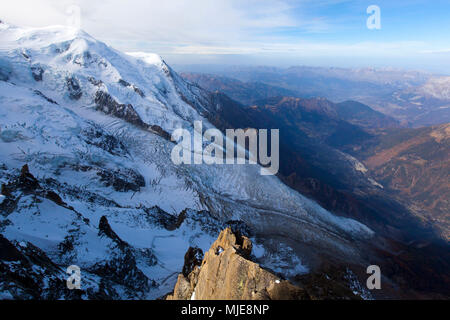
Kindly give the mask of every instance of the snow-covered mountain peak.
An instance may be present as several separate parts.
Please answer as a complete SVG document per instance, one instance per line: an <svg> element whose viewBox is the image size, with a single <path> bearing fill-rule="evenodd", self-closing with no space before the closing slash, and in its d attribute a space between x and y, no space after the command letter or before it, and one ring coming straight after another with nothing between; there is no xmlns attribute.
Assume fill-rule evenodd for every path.
<svg viewBox="0 0 450 320"><path fill-rule="evenodd" d="M24 28L11 25L3 22L0 27L2 43L0 44L0 48L3 49L10 47L16 48L17 44L30 48L42 48L54 43L59 43L76 39L83 39L87 41L96 42L96 40L83 30L69 26L57 25L38 28Z"/></svg>
<svg viewBox="0 0 450 320"><path fill-rule="evenodd" d="M159 56L152 54L124 54L93 38L83 31L69 27L55 26L45 28L25 29L9 26L0 29L0 64L3 60L3 71L13 78L19 78L21 82L26 82L38 86L44 95L57 102L61 102L61 96L65 97L64 103L81 106L90 106L98 104L95 100L99 92L107 93L109 97L119 104L129 104L133 106L133 110L141 120L150 125L156 125L169 132L178 127L189 127L193 120L203 120L188 101L194 102L200 99L199 93L192 92L187 84L170 69ZM11 61L15 62L16 70L9 70Z"/></svg>

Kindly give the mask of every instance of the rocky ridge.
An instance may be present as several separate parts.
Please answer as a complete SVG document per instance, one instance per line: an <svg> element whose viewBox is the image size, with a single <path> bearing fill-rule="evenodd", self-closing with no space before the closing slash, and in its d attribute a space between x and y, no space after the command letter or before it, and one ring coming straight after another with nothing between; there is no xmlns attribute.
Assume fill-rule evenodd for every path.
<svg viewBox="0 0 450 320"><path fill-rule="evenodd" d="M309 299L308 295L304 289L300 288L262 268L256 263L249 260L252 249L252 242L246 237L234 232L230 227L221 232L218 238L205 255L201 262L196 255L191 254L197 249L190 248L185 257L185 267L179 276L173 293L166 298L169 300L206 300L278 300ZM186 274L186 266L190 266L190 272Z"/></svg>

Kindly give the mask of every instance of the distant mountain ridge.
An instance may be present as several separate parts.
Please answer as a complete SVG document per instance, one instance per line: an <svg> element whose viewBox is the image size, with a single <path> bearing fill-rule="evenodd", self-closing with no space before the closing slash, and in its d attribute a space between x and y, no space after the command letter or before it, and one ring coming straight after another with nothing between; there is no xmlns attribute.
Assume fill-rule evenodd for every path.
<svg viewBox="0 0 450 320"><path fill-rule="evenodd" d="M404 125L410 125L414 127L439 124L450 122L450 101L448 95L450 84L446 76L432 74L427 72L398 70L390 68L365 68L353 69L345 68L297 66L285 68L262 66L229 66L225 68L210 66L179 66L178 69L184 71L210 73L223 77L233 78L243 82L257 82L293 91L295 96L304 97L324 97L332 101L339 102L349 100L361 102L382 113L395 118Z"/></svg>
<svg viewBox="0 0 450 320"><path fill-rule="evenodd" d="M290 96L295 97L298 95L293 91L279 87L269 85L259 82L245 82L234 79L211 74L191 73L180 73L182 77L190 82L195 83L207 90L212 92L217 91L223 92L231 98L245 105L249 105L256 101L272 97L283 96Z"/></svg>
<svg viewBox="0 0 450 320"><path fill-rule="evenodd" d="M294 91L272 86L258 82L243 82L235 79L214 75L191 73L182 73L181 76L187 80L197 84L203 88L210 91L218 91L245 105L249 105L263 103L265 99L273 101L277 99L290 99L297 102L304 101L303 105L312 107L315 101L326 100L313 97L302 97ZM346 101L334 104L327 99L329 105L327 112L325 109L325 102L322 102L322 106L316 110L319 112L325 112L332 116L366 128L396 127L400 126L399 122L393 118L382 113L374 110L368 106L355 101Z"/></svg>
<svg viewBox="0 0 450 320"><path fill-rule="evenodd" d="M368 106L364 104L360 103L356 101L346 101L335 104L338 117L351 123L362 127L369 128L395 128L401 126L399 122L393 118L382 113L374 110Z"/></svg>

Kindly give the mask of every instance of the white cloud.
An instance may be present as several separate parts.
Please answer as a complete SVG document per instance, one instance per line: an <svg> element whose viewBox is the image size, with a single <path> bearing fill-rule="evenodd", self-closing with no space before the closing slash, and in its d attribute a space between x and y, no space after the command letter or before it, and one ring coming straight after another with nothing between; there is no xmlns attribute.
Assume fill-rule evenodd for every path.
<svg viewBox="0 0 450 320"><path fill-rule="evenodd" d="M301 23L290 15L291 4L286 0L271 1L267 0L173 0L169 1L151 0L96 0L48 0L44 1L28 0L16 0L12 1L1 1L0 6L1 18L11 23L23 26L44 26L52 24L65 24L68 18L66 11L68 7L75 4L81 8L81 16L82 28L93 36L107 41L121 43L127 42L135 45L140 42L147 42L165 46L218 44L225 45L239 41L251 40L266 31L278 28L296 27Z"/></svg>
<svg viewBox="0 0 450 320"><path fill-rule="evenodd" d="M450 53L450 49L439 49L435 50L425 50L421 51L421 53L428 54L446 54Z"/></svg>
<svg viewBox="0 0 450 320"><path fill-rule="evenodd" d="M295 55L299 57L306 56L353 56L357 57L372 56L394 56L401 57L415 52L419 52L426 45L422 42L405 41L403 42L361 42L353 44L335 44L315 42L307 42L304 41L296 43L284 43L276 42L266 43L262 42L249 45L249 43L242 43L236 46L212 46L191 45L178 47L174 48L173 53L182 54L266 54L270 53L275 54L284 54Z"/></svg>

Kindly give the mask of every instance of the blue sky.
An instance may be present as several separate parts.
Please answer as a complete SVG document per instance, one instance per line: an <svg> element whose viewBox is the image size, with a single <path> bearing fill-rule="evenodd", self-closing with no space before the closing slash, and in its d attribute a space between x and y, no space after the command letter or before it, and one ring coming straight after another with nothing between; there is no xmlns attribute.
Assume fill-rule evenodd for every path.
<svg viewBox="0 0 450 320"><path fill-rule="evenodd" d="M390 0L355 1L347 0L168 0L163 2L154 0L17 0L0 2L0 18L17 25L40 26L52 24L67 24L72 13L68 8L74 5L79 7L81 26L85 31L115 47L125 51L146 51L161 54L169 63L257 64L286 66L291 65L309 65L359 67L366 66L416 69L450 73L450 0ZM378 5L381 11L381 30L369 30L366 26L367 15L366 10L369 5Z"/></svg>
<svg viewBox="0 0 450 320"><path fill-rule="evenodd" d="M341 1L308 1L293 10L300 20L302 15L324 18L324 29L321 35L316 33L299 30L297 35L314 40L319 40L342 42L349 42L369 40L384 41L432 41L436 44L447 45L450 38L450 23L449 19L450 9L450 1L436 0L428 0L354 1L346 1ZM381 10L382 29L377 31L367 29L365 23L368 16L365 11L368 6L373 4L379 6ZM296 33L295 28L287 32Z"/></svg>

